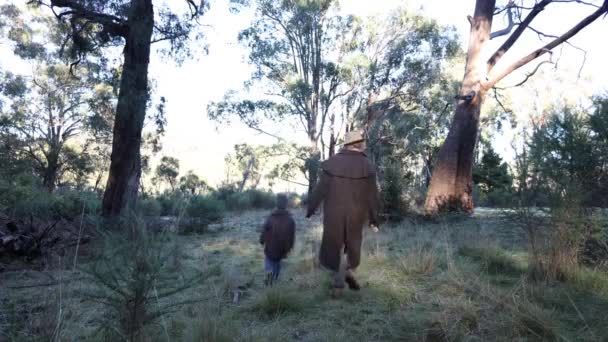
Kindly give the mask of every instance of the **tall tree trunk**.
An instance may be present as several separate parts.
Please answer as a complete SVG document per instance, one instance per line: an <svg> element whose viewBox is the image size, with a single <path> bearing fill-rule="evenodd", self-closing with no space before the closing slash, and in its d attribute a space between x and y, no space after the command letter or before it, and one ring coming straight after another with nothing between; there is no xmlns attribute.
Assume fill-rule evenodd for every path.
<svg viewBox="0 0 608 342"><path fill-rule="evenodd" d="M330 117L330 133L329 150L328 155L329 153L329 157L331 157L336 154L335 153L336 145L337 143L335 133L335 114L332 113Z"/></svg>
<svg viewBox="0 0 608 342"><path fill-rule="evenodd" d="M308 195L310 196L317 182L320 163L321 158L317 143L313 138L311 143L309 159L306 161L306 165L308 180Z"/></svg>
<svg viewBox="0 0 608 342"><path fill-rule="evenodd" d="M608 12L608 0L604 0L603 5L590 15L584 18L561 36L557 36L550 42L526 55L507 66L494 71L494 66L519 38L534 19L552 0L544 0L537 2L509 37L486 63L481 58L481 49L490 38L493 13L495 8L495 0L476 0L475 14L473 18L469 18L471 25L470 39L464 78L450 131L440 151L427 194L425 208L428 214L434 214L444 208L461 209L468 212L473 212L472 189L472 171L475 145L479 128L479 116L485 93L501 80L509 74L545 54L574 36L583 29ZM503 31L510 32L511 28ZM498 36L503 35L502 31Z"/></svg>
<svg viewBox="0 0 608 342"><path fill-rule="evenodd" d="M140 153L141 135L146 112L146 106L148 99L148 69L150 54L151 39L153 31L154 19L152 0L132 0L128 19L129 27L124 49L124 61L113 134L113 141L109 174L103 201L103 216L118 216L124 208L135 207L141 173L141 157Z"/></svg>
<svg viewBox="0 0 608 342"><path fill-rule="evenodd" d="M51 193L55 190L57 182L60 167L59 162L59 157L61 146L51 145L49 152L46 159L46 167L43 171L43 186Z"/></svg>
<svg viewBox="0 0 608 342"><path fill-rule="evenodd" d="M477 0L474 17L469 19L471 23L471 31L464 77L455 111L454 118L447 137L439 153L427 194L425 205L425 210L430 214L434 214L443 209L461 209L469 213L473 212L472 187L472 170L474 158L474 150L479 128L479 117L486 90L481 84L487 71L486 61L482 58L481 49L490 38L492 19L495 6L495 0Z"/></svg>

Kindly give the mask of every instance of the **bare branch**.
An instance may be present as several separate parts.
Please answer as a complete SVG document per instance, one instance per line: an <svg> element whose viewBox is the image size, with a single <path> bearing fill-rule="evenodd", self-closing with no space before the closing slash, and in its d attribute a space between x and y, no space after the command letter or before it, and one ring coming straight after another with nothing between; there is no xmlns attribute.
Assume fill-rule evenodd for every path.
<svg viewBox="0 0 608 342"><path fill-rule="evenodd" d="M550 60L546 60L541 62L534 68L532 72L526 74L525 78L523 80L516 84L511 86L503 87L494 87L494 89L498 89L502 90L511 88L518 87L526 83L539 69L543 64L551 64L555 65L555 63L554 62Z"/></svg>
<svg viewBox="0 0 608 342"><path fill-rule="evenodd" d="M552 0L542 0L541 2L537 3L522 22L518 26L511 35L502 45L490 58L487 63L487 68L488 72L493 68L500 59L513 45L517 41L524 31L525 29L533 20Z"/></svg>
<svg viewBox="0 0 608 342"><path fill-rule="evenodd" d="M556 35L547 34L536 29L530 26L527 27L527 28L536 33L540 40L542 36L543 37L548 38L552 38L555 39L559 37Z"/></svg>
<svg viewBox="0 0 608 342"><path fill-rule="evenodd" d="M498 37L506 35L510 33L515 25L513 19L513 8L514 4L512 0L507 6L507 11L508 23L507 27L501 30L499 30L490 34L490 39L494 39Z"/></svg>
<svg viewBox="0 0 608 342"><path fill-rule="evenodd" d="M553 2L558 3L572 3L572 2L585 5L591 6L599 9L601 7L595 4L589 2L578 0L553 0Z"/></svg>
<svg viewBox="0 0 608 342"><path fill-rule="evenodd" d="M489 75L488 80L481 85L486 89L490 89L507 75L533 60L550 51L557 46L568 40L597 19L602 15L608 12L608 0L605 0L603 6L581 21L561 36L555 39L541 48L534 51L528 55L518 60L509 66L498 72L493 75Z"/></svg>
<svg viewBox="0 0 608 342"><path fill-rule="evenodd" d="M256 125L252 123L245 123L248 127L262 134L264 134L269 136L275 138L280 141L285 141L285 139L279 136L272 133L266 131L260 128Z"/></svg>
<svg viewBox="0 0 608 342"><path fill-rule="evenodd" d="M577 46L573 44L568 41L563 42L575 49L580 50L583 54L583 61L579 69L578 76L576 77L580 78L581 76L582 71L586 63L587 55L587 51L582 48ZM534 32L538 35L539 39L541 39L541 37L554 38L554 39L559 38L558 36L549 34L546 34L529 26L528 28Z"/></svg>

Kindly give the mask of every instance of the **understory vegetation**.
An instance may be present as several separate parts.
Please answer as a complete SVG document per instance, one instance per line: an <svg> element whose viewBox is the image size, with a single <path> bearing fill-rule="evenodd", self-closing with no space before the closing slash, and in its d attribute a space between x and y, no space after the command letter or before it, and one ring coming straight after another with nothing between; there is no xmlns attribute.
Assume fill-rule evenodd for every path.
<svg viewBox="0 0 608 342"><path fill-rule="evenodd" d="M129 234L108 235L90 251L96 258L83 258L74 269L70 258L56 259L52 270L2 272L0 324L3 338L9 340L123 340L243 341L296 340L310 341L349 340L382 341L415 340L437 341L470 339L508 341L516 340L597 341L608 334L608 276L605 263L582 261L588 256L582 244L573 244L566 248L562 233L551 229L577 218L559 215L551 219L536 212L533 219L544 223L536 227L525 226L527 212L488 210L479 210L475 217L446 216L433 222L407 220L384 226L378 234L366 231L362 266L356 271L363 288L360 292L348 291L341 300L332 299L329 292L330 276L317 267L316 257L321 231L319 217L311 221L302 220L302 211L296 211L298 230L296 248L287 260L279 283L270 289L263 286L262 250L257 243L258 226L267 212L255 211L228 217L214 230L201 235L152 234L144 231L141 221L130 220ZM608 229L606 215L593 216L593 234L605 234ZM529 229L545 236L530 242Z"/></svg>

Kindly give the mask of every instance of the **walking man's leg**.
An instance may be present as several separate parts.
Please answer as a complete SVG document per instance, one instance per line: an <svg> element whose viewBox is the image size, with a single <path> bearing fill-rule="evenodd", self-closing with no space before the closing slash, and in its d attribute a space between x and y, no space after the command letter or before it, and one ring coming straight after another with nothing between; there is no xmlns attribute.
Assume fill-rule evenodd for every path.
<svg viewBox="0 0 608 342"><path fill-rule="evenodd" d="M281 269L281 260L277 260L279 261L274 261L273 268L273 281L279 280L278 279Z"/></svg>
<svg viewBox="0 0 608 342"><path fill-rule="evenodd" d="M344 251L344 248L341 248L340 253L340 263L339 270L333 272L332 287L333 287L332 292L332 296L336 297L340 295L345 286L345 278L347 270L347 265L348 265Z"/></svg>
<svg viewBox="0 0 608 342"><path fill-rule="evenodd" d="M273 276L273 272L274 266L272 260L267 257L265 257L264 262L265 278L264 282L265 286L271 286L272 284Z"/></svg>

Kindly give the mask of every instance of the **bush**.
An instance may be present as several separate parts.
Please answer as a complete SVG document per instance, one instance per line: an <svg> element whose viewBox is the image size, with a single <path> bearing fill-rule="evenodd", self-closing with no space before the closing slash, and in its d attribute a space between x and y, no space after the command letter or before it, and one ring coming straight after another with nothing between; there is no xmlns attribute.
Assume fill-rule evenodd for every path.
<svg viewBox="0 0 608 342"><path fill-rule="evenodd" d="M263 191L255 189L250 189L244 192L245 196L249 197L249 203L251 208L260 209L271 209L275 207L276 199L276 195L271 192Z"/></svg>
<svg viewBox="0 0 608 342"><path fill-rule="evenodd" d="M158 196L156 199L160 205L160 216L173 216L177 215L178 209L178 203L180 202L181 194L182 193L166 191Z"/></svg>
<svg viewBox="0 0 608 342"><path fill-rule="evenodd" d="M404 199L405 185L412 176L411 172L404 171L402 164L396 161L390 161L385 165L384 172L384 176L382 184L382 202L383 212L388 215L389 219L396 219L398 220L408 212L408 206Z"/></svg>
<svg viewBox="0 0 608 342"><path fill-rule="evenodd" d="M225 205L228 210L232 210L241 211L249 209L253 206L250 197L244 193L237 192L228 195L225 200Z"/></svg>
<svg viewBox="0 0 608 342"><path fill-rule="evenodd" d="M199 218L204 219L210 222L218 221L222 218L226 208L223 202L211 196L206 196L198 195L192 197L186 211L189 216L195 218Z"/></svg>
<svg viewBox="0 0 608 342"><path fill-rule="evenodd" d="M153 217L160 216L162 211L162 207L160 202L155 198L150 197L146 197L140 199L138 203L138 213L144 216Z"/></svg>
<svg viewBox="0 0 608 342"><path fill-rule="evenodd" d="M224 202L226 202L229 196L238 192L237 188L234 184L231 184L227 185L223 185L216 190L214 191L213 195L218 199Z"/></svg>
<svg viewBox="0 0 608 342"><path fill-rule="evenodd" d="M99 214L101 207L101 200L96 193L87 191L68 191L57 196L53 209L55 214L60 217L73 220L77 218L84 212L86 214L92 214L94 215Z"/></svg>
<svg viewBox="0 0 608 342"><path fill-rule="evenodd" d="M62 218L70 220L77 219L82 213L84 208L85 214L98 214L101 207L101 200L96 193L89 191L79 191L71 190L60 193L50 193L38 183L36 179L27 175L23 175L16 178L15 182L0 181L0 210L4 210L10 215L16 218L26 218L31 216L43 219L52 219L54 220Z"/></svg>
<svg viewBox="0 0 608 342"><path fill-rule="evenodd" d="M175 295L200 284L205 275L196 270L185 270L179 262L180 256L178 245L171 235L166 233L153 234L147 230L142 220L136 217L123 219L115 229L101 229L99 233L103 236L103 242L90 265L82 269L88 286L83 287L80 293L84 300L103 305L106 310L100 325L100 331L105 335L103 340L149 340L149 336L145 336L145 326L172 312L182 304L196 302L195 298L188 295L188 299L180 302L173 299ZM185 273L193 276L184 277Z"/></svg>

